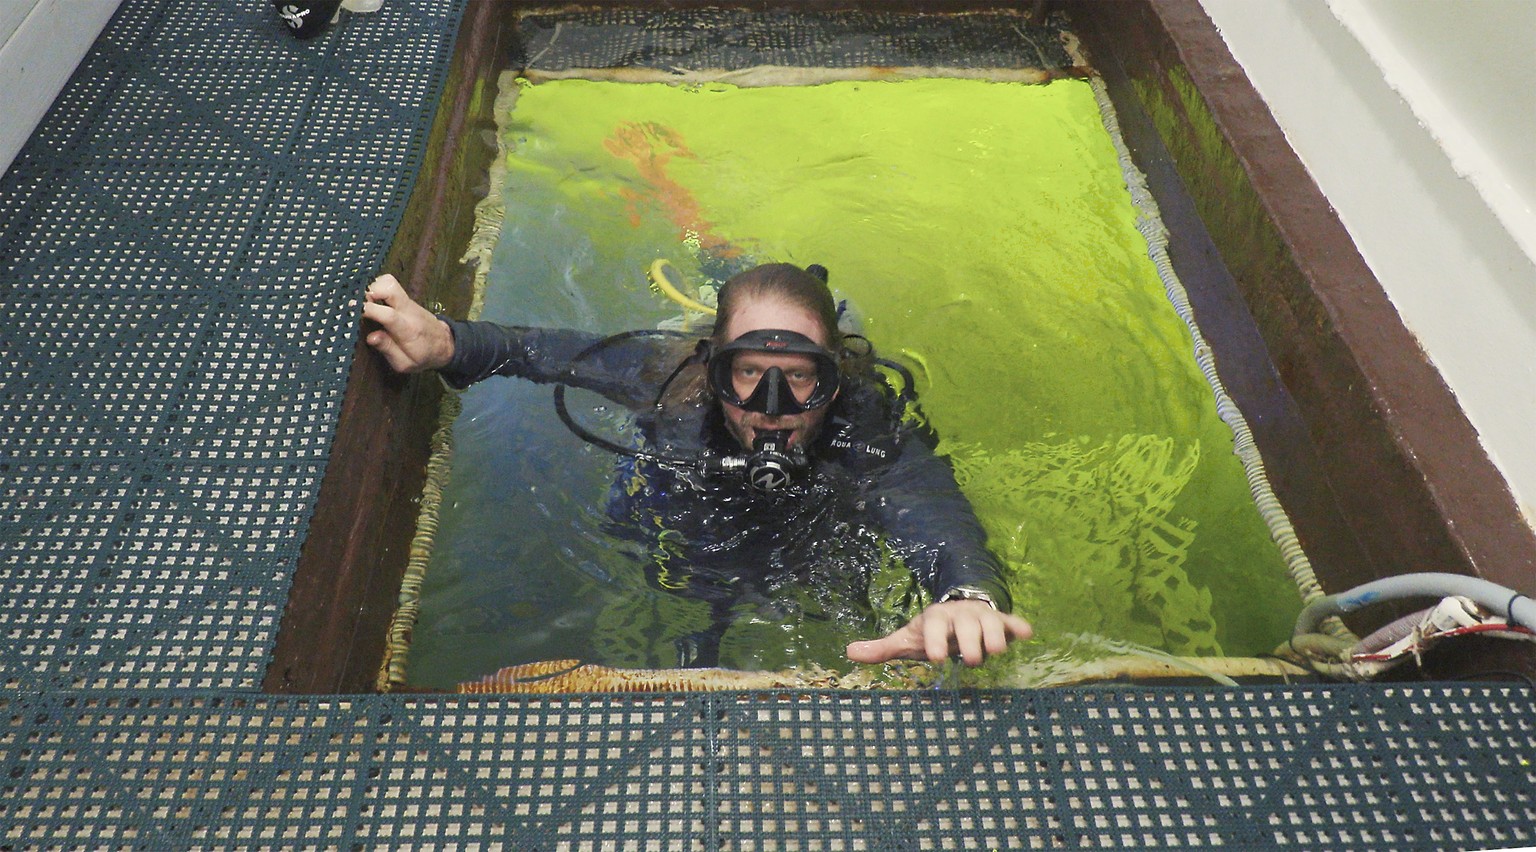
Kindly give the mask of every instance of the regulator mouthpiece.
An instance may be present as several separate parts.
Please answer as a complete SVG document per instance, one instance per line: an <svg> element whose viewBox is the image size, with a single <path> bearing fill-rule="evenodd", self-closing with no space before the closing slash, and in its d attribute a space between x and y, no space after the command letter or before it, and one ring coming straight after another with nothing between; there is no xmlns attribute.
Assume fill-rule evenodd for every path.
<svg viewBox="0 0 1536 852"><path fill-rule="evenodd" d="M769 431L756 434L752 455L746 461L745 474L749 485L755 490L764 494L774 494L792 484L794 472L805 467L806 463L803 452L789 450L790 431Z"/></svg>

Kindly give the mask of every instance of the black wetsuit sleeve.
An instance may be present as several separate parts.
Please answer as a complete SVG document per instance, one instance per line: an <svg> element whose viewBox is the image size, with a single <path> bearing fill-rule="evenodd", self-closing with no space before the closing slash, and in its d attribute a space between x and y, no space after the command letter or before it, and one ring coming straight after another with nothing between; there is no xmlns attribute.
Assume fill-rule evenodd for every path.
<svg viewBox="0 0 1536 852"><path fill-rule="evenodd" d="M875 472L872 493L876 518L884 530L906 546L907 560L917 578L936 598L959 586L975 587L988 593L1003 612L1011 612L1011 597L1002 578L1001 562L986 548L987 537L970 503L959 488L949 461L935 454L921 435L907 434L894 461Z"/></svg>
<svg viewBox="0 0 1536 852"><path fill-rule="evenodd" d="M521 377L537 383L559 382L591 390L630 408L638 408L652 403L656 391L653 382L642 377L646 359L637 357L632 346L598 351L577 361L577 357L603 339L600 335L575 330L509 326L489 322L456 320L444 317L454 337L454 356L448 364L437 371L451 387L462 389L493 376Z"/></svg>

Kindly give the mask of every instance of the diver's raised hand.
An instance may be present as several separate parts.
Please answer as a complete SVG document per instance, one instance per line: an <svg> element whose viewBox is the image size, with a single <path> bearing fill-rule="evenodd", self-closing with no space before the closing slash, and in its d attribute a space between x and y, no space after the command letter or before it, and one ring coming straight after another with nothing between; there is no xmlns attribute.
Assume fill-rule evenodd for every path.
<svg viewBox="0 0 1536 852"><path fill-rule="evenodd" d="M448 325L432 313L413 301L393 275L386 274L378 277L368 286L363 307L363 317L382 326L366 335L366 342L380 352L394 371L412 373L444 366L450 362L454 353L454 340Z"/></svg>
<svg viewBox="0 0 1536 852"><path fill-rule="evenodd" d="M862 663L881 663L896 659L944 661L957 653L967 665L979 665L987 655L1001 653L1010 641L1029 639L1032 635L1032 627L1020 617L998 611L985 601L955 600L930 605L903 627L880 639L854 642L848 645L846 653L849 659Z"/></svg>

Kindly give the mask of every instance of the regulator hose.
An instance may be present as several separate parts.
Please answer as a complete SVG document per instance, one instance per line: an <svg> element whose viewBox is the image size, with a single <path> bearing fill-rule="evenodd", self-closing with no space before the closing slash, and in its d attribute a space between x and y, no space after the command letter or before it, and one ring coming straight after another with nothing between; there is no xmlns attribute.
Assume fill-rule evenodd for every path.
<svg viewBox="0 0 1536 852"><path fill-rule="evenodd" d="M707 459L699 457L689 458L676 457L622 445L594 433L576 421L569 411L565 401L566 382L557 382L554 387L553 398L554 406L559 419L572 433L593 445L621 456L626 456L640 460L688 467L698 465ZM583 350L571 359L571 365L578 364L602 350L629 339L648 336L692 339L692 335L664 330L636 330L611 335L600 340Z"/></svg>

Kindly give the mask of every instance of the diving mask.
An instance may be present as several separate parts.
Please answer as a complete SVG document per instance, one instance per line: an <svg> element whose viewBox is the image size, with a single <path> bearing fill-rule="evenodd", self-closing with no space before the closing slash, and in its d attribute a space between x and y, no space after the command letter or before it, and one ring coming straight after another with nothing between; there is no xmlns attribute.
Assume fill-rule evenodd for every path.
<svg viewBox="0 0 1536 852"><path fill-rule="evenodd" d="M710 353L707 362L709 386L719 399L730 405L769 416L794 415L819 408L831 402L840 387L840 372L833 356L809 338L796 332L778 329L761 329L748 332ZM735 380L737 356L745 352L758 352L776 355L797 355L809 358L813 366L808 376L787 376L780 366L771 366L763 370L751 392L744 397L737 391ZM796 386L802 388L811 383L809 393L802 401L795 393Z"/></svg>

